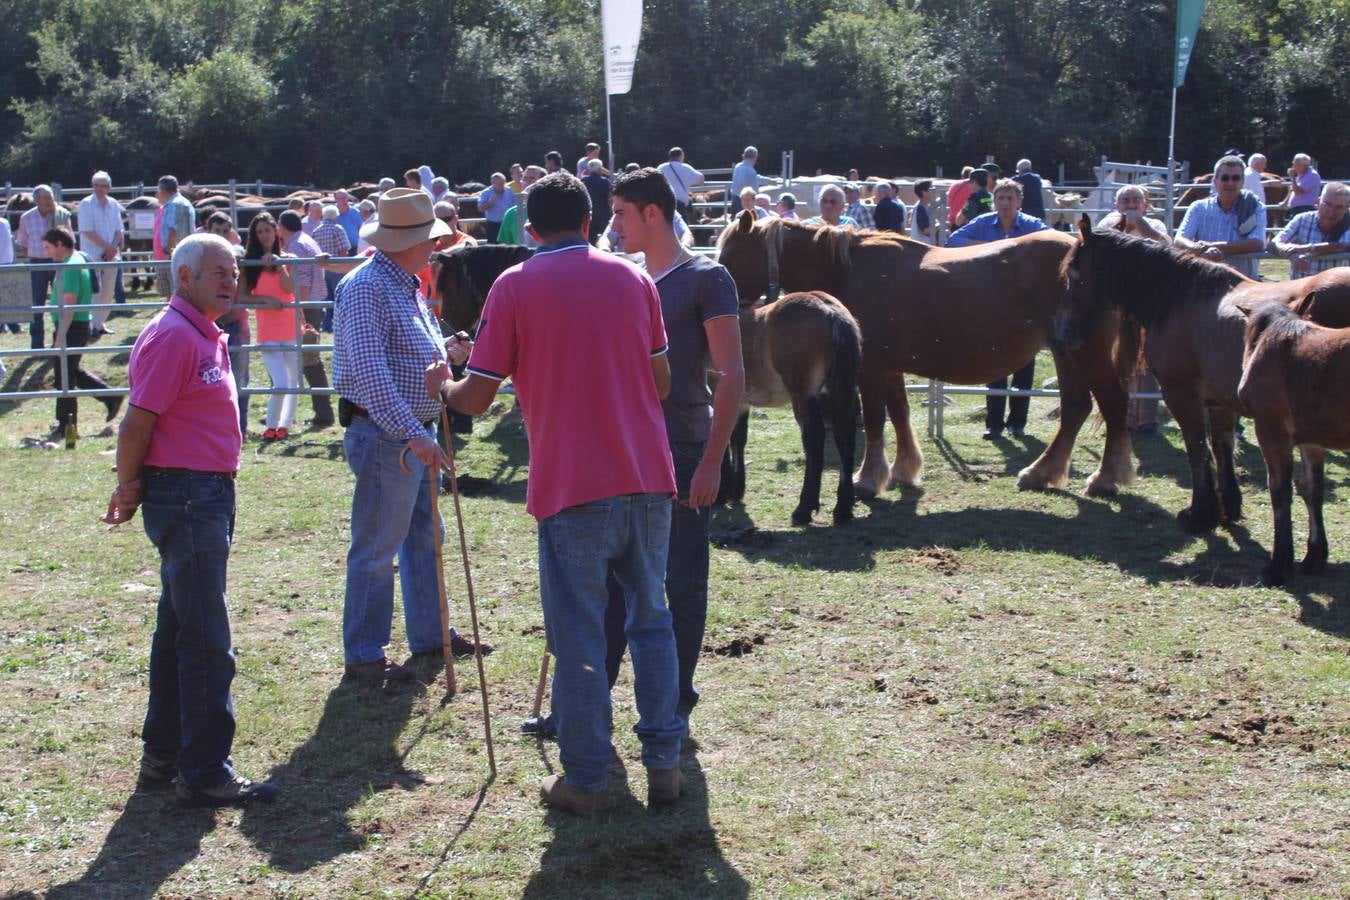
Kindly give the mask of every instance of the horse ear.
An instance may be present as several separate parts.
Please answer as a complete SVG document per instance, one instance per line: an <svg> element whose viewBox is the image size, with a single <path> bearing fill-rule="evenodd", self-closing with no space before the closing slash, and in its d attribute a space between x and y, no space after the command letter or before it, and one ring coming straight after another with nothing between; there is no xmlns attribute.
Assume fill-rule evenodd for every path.
<svg viewBox="0 0 1350 900"><path fill-rule="evenodd" d="M737 226L739 231L744 234L748 234L753 228L755 221L754 214L748 210L742 210L738 217L738 221Z"/></svg>
<svg viewBox="0 0 1350 900"><path fill-rule="evenodd" d="M1078 223L1078 227L1080 236L1085 243L1089 240L1092 230L1090 217L1085 213L1080 216Z"/></svg>

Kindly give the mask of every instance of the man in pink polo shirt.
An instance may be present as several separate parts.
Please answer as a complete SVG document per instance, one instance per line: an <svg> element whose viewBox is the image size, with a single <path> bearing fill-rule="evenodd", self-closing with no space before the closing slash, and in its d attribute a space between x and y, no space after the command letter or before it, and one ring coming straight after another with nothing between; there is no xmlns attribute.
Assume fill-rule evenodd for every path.
<svg viewBox="0 0 1350 900"><path fill-rule="evenodd" d="M606 579L612 569L624 590L627 612L625 627L633 662L638 720L650 804L675 801L680 791L679 753L684 724L677 711L677 656L664 585L675 479L660 401L671 388L659 294L651 280L636 267L589 247L590 197L579 179L560 172L535 183L527 202L529 229L542 247L532 259L501 274L489 293L465 380L451 383L444 363L427 370L428 389L441 392L453 409L474 415L488 409L503 378L512 377L527 429L531 456L526 510L537 519L541 594L548 643L556 659L552 694L563 774L546 778L540 789L546 803L587 817L609 808L610 705L603 618L608 599Z"/></svg>
<svg viewBox="0 0 1350 900"><path fill-rule="evenodd" d="M234 523L236 475L242 439L227 337L214 322L232 306L239 274L230 244L215 234L193 234L176 243L170 263L176 287L168 305L146 326L134 345L129 365L130 407L120 427L117 451L118 484L103 520L111 525L128 522L143 504L145 531L160 552L162 589L151 651L148 710L144 725L139 786L149 788L175 783L180 805L216 806L274 799L278 791L273 784L253 782L234 771L230 758L235 722L229 688L235 671L225 594L227 565Z"/></svg>

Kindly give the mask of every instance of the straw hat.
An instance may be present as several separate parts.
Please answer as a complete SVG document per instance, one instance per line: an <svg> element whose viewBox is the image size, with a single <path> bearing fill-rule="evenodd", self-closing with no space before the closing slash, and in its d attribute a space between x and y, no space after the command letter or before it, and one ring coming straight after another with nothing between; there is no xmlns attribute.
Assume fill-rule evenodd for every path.
<svg viewBox="0 0 1350 900"><path fill-rule="evenodd" d="M379 202L379 221L362 226L359 236L371 245L385 252L398 252L435 238L454 233L447 225L434 217L431 197L420 189L394 188L381 195Z"/></svg>

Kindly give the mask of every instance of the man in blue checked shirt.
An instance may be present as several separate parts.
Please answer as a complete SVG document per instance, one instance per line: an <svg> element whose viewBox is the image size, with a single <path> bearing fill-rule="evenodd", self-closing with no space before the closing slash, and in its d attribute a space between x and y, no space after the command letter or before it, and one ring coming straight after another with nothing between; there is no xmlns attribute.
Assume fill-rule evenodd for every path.
<svg viewBox="0 0 1350 900"><path fill-rule="evenodd" d="M420 190L397 188L382 195L379 221L362 227L360 237L377 249L371 258L339 282L334 315L333 382L342 399L338 413L346 429L343 450L356 479L352 510L343 629L346 675L380 681L409 681L413 671L387 659L393 606L394 557L397 553L408 643L415 660L435 664L443 657L434 530L443 526L432 518L430 481L448 461L435 438L441 403L427 395L424 373L429 364L447 359L457 365L467 360L472 343L451 338L443 343L440 327L421 296L416 272L424 268L437 238L450 233L449 226L434 217L430 196ZM460 656L473 654L473 643L452 630L452 650ZM400 465L406 446L412 474L405 473Z"/></svg>

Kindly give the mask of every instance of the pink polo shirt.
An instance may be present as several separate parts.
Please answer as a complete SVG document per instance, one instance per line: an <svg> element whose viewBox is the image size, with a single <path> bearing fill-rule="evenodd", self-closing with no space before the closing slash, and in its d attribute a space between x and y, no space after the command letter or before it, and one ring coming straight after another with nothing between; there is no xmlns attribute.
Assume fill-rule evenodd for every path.
<svg viewBox="0 0 1350 900"><path fill-rule="evenodd" d="M165 309L153 318L135 342L129 364L130 404L157 415L144 465L212 472L237 472L242 442L234 378L230 366L227 335L188 301L175 294Z"/></svg>
<svg viewBox="0 0 1350 900"><path fill-rule="evenodd" d="M468 366L470 372L496 380L513 378L527 431L531 459L525 508L540 521L567 507L629 493L675 493L675 479L662 410L651 369L651 357L666 353L667 343L658 292L648 276L626 261L595 250L583 242L542 249L534 257L504 272L491 287Z"/></svg>

